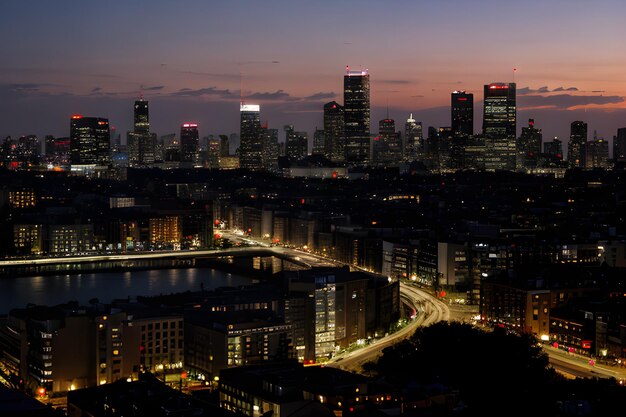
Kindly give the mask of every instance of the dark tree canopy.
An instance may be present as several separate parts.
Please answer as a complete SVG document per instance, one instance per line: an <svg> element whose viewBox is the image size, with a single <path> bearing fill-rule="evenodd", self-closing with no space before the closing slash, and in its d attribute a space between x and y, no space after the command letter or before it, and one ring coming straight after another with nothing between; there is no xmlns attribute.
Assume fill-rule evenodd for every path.
<svg viewBox="0 0 626 417"><path fill-rule="evenodd" d="M457 322L441 322L431 326L419 329L408 339L385 350L377 363L370 363L365 368L400 389L407 391L413 386L440 384L453 390L458 390L460 398L467 407L464 415L566 415L559 411L559 401L587 398L581 385L597 386L598 381L566 381L550 368L547 356L532 335L516 335L499 328L488 332L469 325ZM615 398L624 398L624 391L613 380ZM612 401L611 397L591 408L597 412ZM603 381L607 387L611 382Z"/></svg>

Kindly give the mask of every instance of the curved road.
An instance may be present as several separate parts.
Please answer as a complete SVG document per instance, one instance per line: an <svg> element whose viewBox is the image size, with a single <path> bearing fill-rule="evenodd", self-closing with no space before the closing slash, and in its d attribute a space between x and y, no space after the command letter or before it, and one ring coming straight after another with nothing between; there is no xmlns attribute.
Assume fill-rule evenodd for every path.
<svg viewBox="0 0 626 417"><path fill-rule="evenodd" d="M426 326L444 320L449 320L450 316L450 312L447 306L441 301L432 295L425 291L407 284L400 283L400 295L403 303L413 309L416 313L415 318L412 319L409 324L400 330L375 341L368 345L354 351L338 355L325 364L325 365L352 371L359 371L364 363L371 361L375 359L382 354L383 349L397 343L402 340L407 338L420 326Z"/></svg>

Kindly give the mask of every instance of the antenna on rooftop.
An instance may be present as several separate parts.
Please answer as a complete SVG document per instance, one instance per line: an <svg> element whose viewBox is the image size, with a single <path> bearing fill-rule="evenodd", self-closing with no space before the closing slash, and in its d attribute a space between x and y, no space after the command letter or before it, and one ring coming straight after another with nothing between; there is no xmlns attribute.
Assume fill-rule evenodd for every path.
<svg viewBox="0 0 626 417"><path fill-rule="evenodd" d="M244 106L243 91L243 74L241 70L240 72L240 105Z"/></svg>

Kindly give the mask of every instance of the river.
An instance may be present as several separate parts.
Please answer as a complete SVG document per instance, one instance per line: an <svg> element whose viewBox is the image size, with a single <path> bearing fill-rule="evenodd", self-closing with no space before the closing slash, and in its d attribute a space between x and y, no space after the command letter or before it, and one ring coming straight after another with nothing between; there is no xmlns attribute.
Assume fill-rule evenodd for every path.
<svg viewBox="0 0 626 417"><path fill-rule="evenodd" d="M6 278L0 279L0 314L5 314L14 308L24 308L30 303L52 306L74 300L86 306L89 300L96 298L101 302L107 303L114 299L192 291L200 291L201 283L206 291L222 286L235 286L248 284L252 282L251 278L209 268L183 268L122 272L108 272L80 274Z"/></svg>

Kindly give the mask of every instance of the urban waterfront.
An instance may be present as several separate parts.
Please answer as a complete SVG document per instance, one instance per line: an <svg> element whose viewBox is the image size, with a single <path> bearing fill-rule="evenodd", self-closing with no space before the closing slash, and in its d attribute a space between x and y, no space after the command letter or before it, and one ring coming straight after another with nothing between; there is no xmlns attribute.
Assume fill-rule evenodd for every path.
<svg viewBox="0 0 626 417"><path fill-rule="evenodd" d="M167 269L125 272L107 272L83 274L4 278L0 280L0 314L5 314L14 308L25 308L27 304L54 305L74 300L83 305L96 298L101 302L107 303L114 299L192 291L198 291L202 288L209 290L223 286L237 286L252 283L252 279L247 277L209 268L180 268L178 269Z"/></svg>

